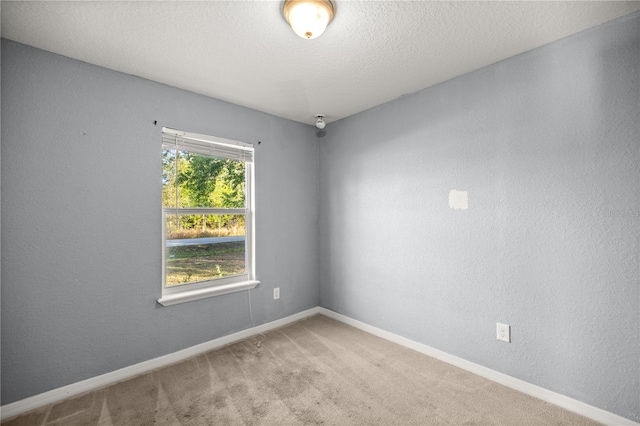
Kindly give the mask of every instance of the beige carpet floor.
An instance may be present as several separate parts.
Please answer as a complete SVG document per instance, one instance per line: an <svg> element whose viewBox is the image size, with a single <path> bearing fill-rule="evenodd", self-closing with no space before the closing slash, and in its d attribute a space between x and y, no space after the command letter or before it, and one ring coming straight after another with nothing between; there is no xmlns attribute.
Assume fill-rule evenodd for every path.
<svg viewBox="0 0 640 426"><path fill-rule="evenodd" d="M426 425L592 425L593 421L424 355L389 342L323 316L315 316L266 334L266 339L258 348L254 338L231 345L114 385L38 409L2 423L7 426L30 425L300 425L398 425L403 424Z"/></svg>

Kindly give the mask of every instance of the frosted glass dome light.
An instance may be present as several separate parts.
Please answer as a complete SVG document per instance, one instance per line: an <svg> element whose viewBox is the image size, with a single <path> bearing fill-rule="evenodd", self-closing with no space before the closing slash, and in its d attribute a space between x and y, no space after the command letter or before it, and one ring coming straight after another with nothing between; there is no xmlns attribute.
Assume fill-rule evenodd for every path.
<svg viewBox="0 0 640 426"><path fill-rule="evenodd" d="M285 0L283 8L283 12L286 20L297 35L306 39L313 39L321 35L332 20L334 16L334 8L332 2L328 0Z"/></svg>

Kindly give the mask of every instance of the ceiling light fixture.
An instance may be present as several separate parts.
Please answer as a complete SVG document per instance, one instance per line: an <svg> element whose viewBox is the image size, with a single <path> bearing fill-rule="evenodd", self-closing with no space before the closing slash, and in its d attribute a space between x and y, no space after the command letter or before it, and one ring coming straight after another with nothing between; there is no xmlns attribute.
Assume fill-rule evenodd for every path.
<svg viewBox="0 0 640 426"><path fill-rule="evenodd" d="M334 18L335 10L333 3L329 0L284 0L283 13L286 20L297 35L306 39L313 39L321 35L325 30L328 25Z"/></svg>

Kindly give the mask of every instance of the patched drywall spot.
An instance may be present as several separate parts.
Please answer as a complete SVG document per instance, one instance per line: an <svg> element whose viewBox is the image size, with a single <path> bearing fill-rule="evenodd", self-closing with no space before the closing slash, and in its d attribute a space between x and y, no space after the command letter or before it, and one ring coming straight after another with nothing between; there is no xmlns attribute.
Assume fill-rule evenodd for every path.
<svg viewBox="0 0 640 426"><path fill-rule="evenodd" d="M449 207L453 209L459 209L464 210L468 209L468 196L466 191L460 191L452 189L449 194Z"/></svg>

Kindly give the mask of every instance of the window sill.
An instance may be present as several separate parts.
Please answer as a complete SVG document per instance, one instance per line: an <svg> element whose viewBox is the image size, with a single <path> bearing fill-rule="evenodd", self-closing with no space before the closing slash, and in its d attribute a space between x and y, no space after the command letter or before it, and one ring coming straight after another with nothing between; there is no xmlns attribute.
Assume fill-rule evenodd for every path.
<svg viewBox="0 0 640 426"><path fill-rule="evenodd" d="M247 280L249 281L244 281L194 290L189 290L177 293L162 295L164 296L156 301L163 306L169 306L173 305L226 294L248 290L255 288L260 282L255 280Z"/></svg>

